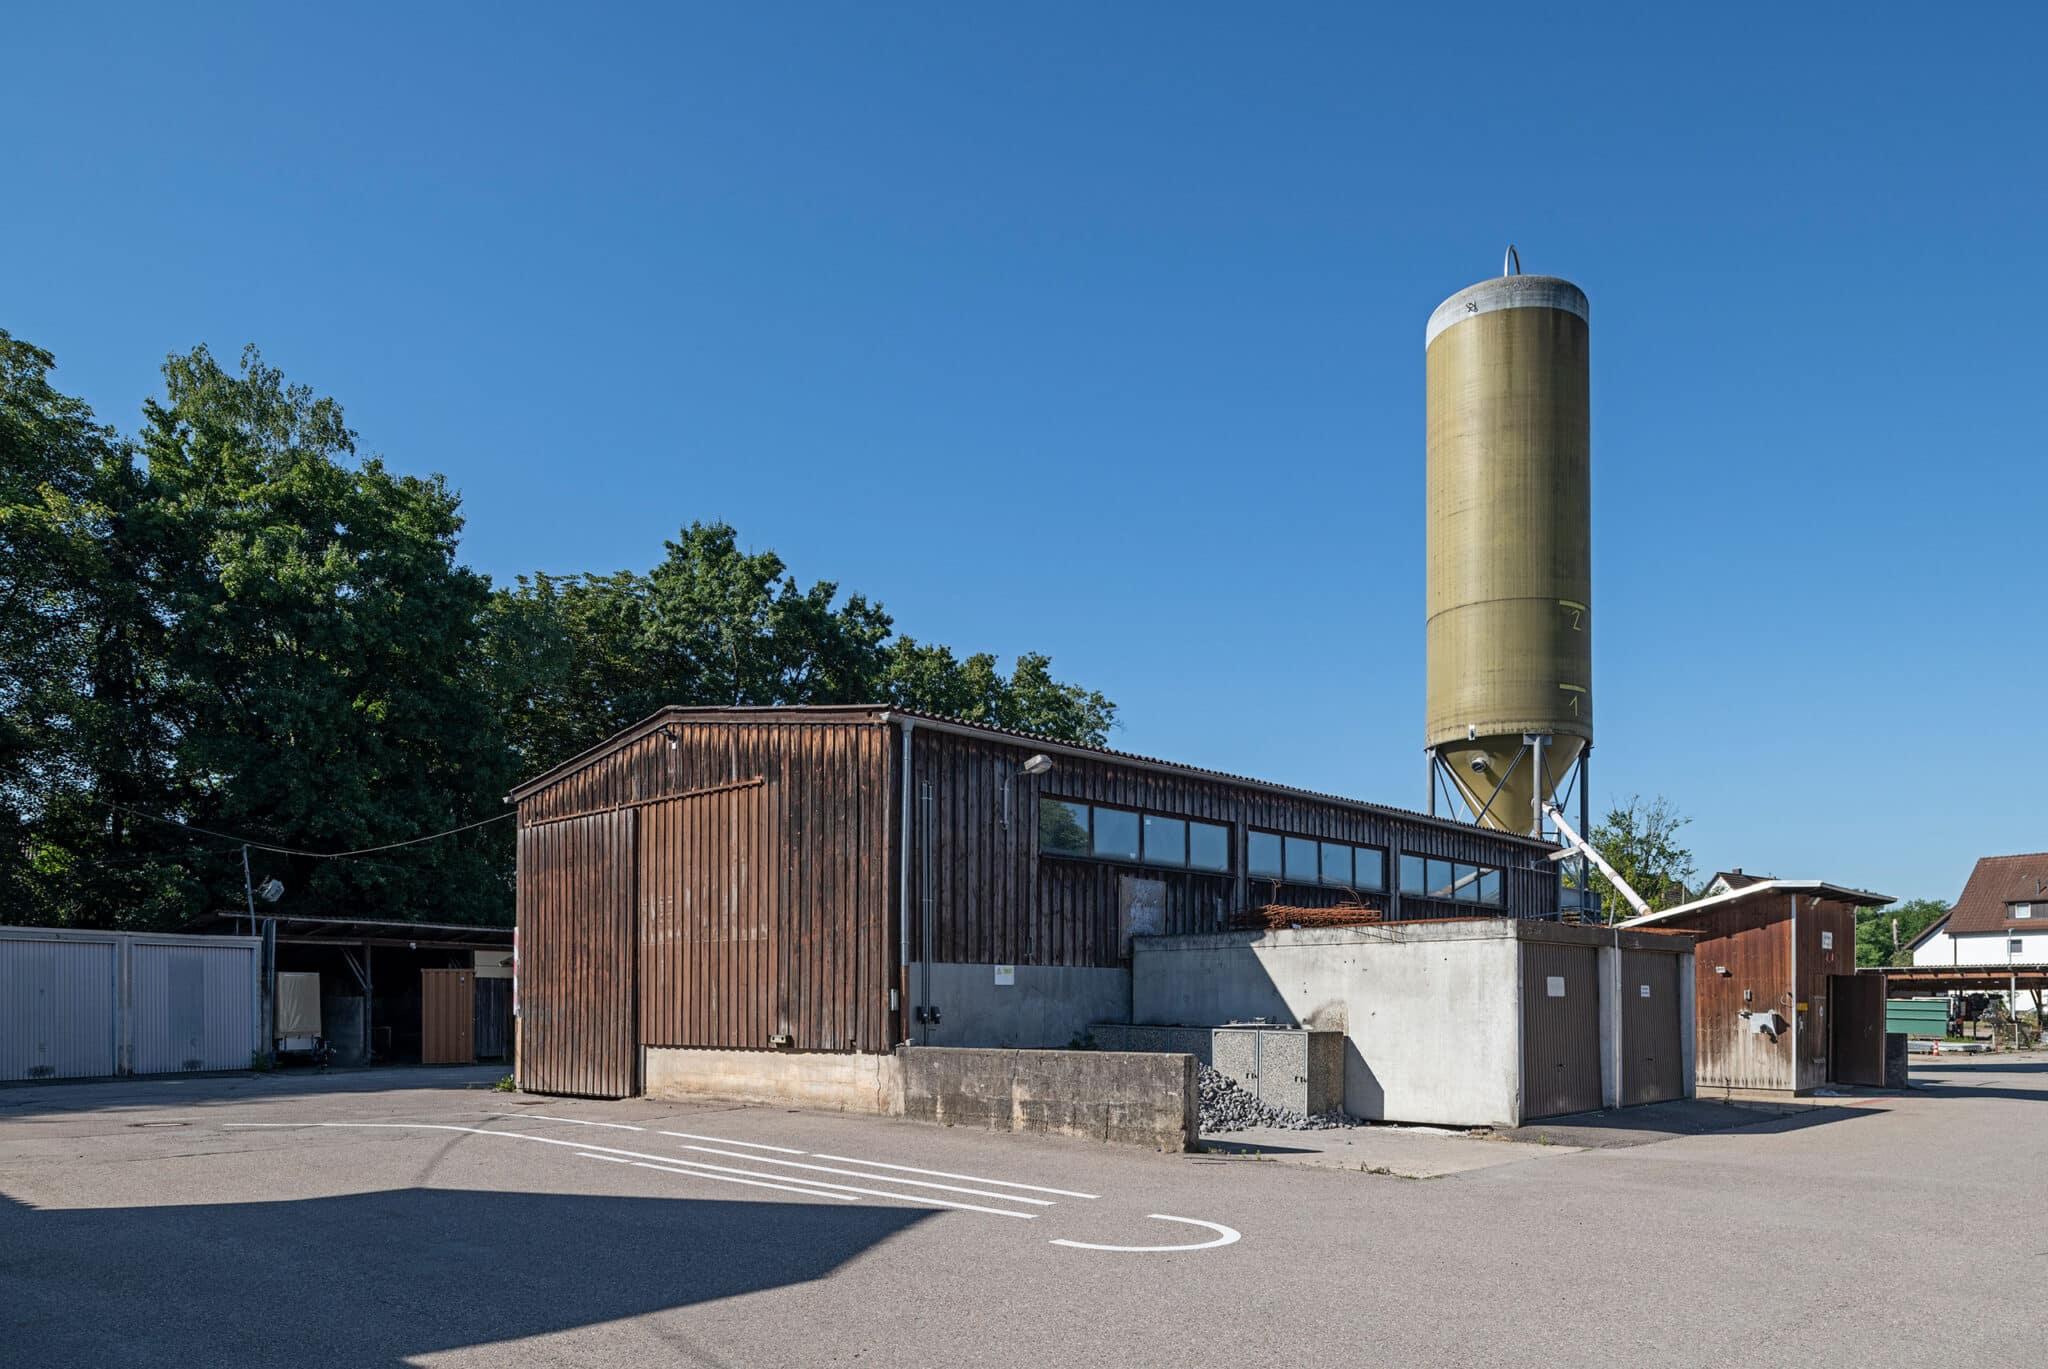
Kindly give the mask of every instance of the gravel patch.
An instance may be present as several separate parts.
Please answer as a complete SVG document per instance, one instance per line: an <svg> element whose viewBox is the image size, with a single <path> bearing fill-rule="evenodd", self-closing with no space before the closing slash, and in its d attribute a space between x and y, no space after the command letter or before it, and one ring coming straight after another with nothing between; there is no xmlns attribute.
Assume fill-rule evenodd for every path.
<svg viewBox="0 0 2048 1369"><path fill-rule="evenodd" d="M1200 1129L1203 1134L1225 1133L1255 1128L1273 1128L1293 1130L1314 1130L1356 1126L1356 1121L1340 1111L1311 1115L1271 1106L1259 1100L1229 1077L1206 1065L1199 1068L1200 1108Z"/></svg>

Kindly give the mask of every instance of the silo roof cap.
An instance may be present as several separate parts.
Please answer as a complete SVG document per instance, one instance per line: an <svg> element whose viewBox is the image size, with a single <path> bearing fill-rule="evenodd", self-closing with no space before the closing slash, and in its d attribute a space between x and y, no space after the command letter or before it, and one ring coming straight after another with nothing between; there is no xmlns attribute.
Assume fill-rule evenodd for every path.
<svg viewBox="0 0 2048 1369"><path fill-rule="evenodd" d="M1583 289L1560 277L1518 274L1499 277L1464 288L1441 303L1429 317L1425 347L1450 327L1480 314L1515 308L1548 308L1561 310L1590 321L1590 303Z"/></svg>

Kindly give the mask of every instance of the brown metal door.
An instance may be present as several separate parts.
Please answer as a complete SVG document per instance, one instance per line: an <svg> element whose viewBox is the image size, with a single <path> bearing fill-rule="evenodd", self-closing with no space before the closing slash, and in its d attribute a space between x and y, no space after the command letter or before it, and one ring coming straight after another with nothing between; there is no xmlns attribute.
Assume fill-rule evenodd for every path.
<svg viewBox="0 0 2048 1369"><path fill-rule="evenodd" d="M475 975L473 971L458 969L428 969L422 971L422 1062L426 1064L474 1064Z"/></svg>
<svg viewBox="0 0 2048 1369"><path fill-rule="evenodd" d="M1520 944L1523 970L1523 1120L1599 1109L1602 1105L1597 954L1593 948L1525 941Z"/></svg>
<svg viewBox="0 0 2048 1369"><path fill-rule="evenodd" d="M1831 1069L1828 1077L1834 1082L1875 1087L1884 1086L1885 990L1882 976L1874 975L1831 975L1828 979Z"/></svg>
<svg viewBox="0 0 2048 1369"><path fill-rule="evenodd" d="M640 1041L636 1017L637 937L634 813L629 810L531 824L520 829L517 848L519 1085L531 1092L609 1098L633 1096L638 1090Z"/></svg>
<svg viewBox="0 0 2048 1369"><path fill-rule="evenodd" d="M1678 955L1644 951L1621 952L1622 1104L1628 1106L1682 1098L1685 1092L1681 1053Z"/></svg>

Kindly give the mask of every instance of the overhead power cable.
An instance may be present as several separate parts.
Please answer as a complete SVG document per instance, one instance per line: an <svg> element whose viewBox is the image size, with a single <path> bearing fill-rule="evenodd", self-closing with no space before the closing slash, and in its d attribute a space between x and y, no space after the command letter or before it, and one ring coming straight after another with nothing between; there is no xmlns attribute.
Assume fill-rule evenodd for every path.
<svg viewBox="0 0 2048 1369"><path fill-rule="evenodd" d="M401 841L343 851L316 851L285 846L239 835L227 833L164 817L107 800L101 800L115 810L186 831L198 833L258 850L317 859L340 859L364 856L421 844L480 828L516 816L510 812L442 831Z"/></svg>

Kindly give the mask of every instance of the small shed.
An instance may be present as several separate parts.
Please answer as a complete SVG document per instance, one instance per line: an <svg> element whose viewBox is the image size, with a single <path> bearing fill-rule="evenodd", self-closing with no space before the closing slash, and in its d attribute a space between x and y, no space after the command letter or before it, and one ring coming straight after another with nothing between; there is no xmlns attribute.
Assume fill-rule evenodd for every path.
<svg viewBox="0 0 2048 1369"><path fill-rule="evenodd" d="M1856 974L1856 908L1891 903L1892 897L1819 880L1772 878L1619 924L1623 928L1681 930L1696 935L1696 1065L1699 1090L1793 1095L1836 1083L1882 1085L1884 1078L1885 995L1882 979Z"/></svg>

